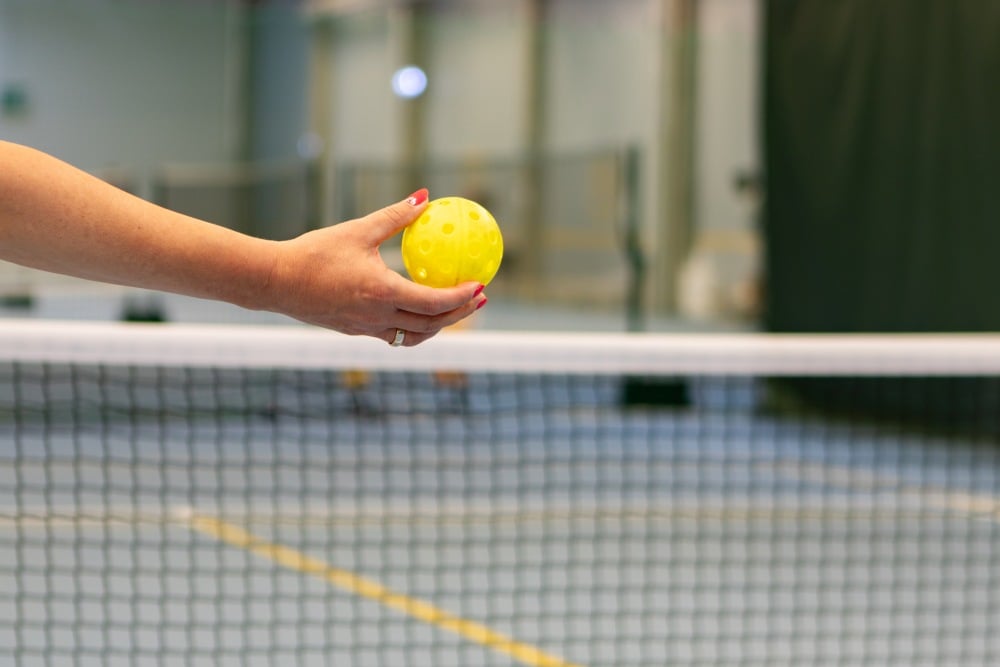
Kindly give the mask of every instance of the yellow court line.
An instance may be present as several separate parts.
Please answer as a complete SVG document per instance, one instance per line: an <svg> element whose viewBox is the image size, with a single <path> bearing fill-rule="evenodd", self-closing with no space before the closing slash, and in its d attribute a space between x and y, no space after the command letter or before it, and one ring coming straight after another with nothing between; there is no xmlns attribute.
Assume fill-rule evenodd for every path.
<svg viewBox="0 0 1000 667"><path fill-rule="evenodd" d="M369 599L440 629L454 633L472 642L509 656L530 667L582 667L530 645L520 642L476 622L462 618L429 603L394 591L375 581L346 570L336 568L291 548L264 540L235 525L213 517L194 514L188 520L193 529L229 545L240 548L288 569L315 577L347 592Z"/></svg>

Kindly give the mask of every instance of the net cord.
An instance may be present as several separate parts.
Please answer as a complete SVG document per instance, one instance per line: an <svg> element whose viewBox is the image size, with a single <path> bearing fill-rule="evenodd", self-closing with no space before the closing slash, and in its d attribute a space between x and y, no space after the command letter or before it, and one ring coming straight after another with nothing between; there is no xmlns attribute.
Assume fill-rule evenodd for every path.
<svg viewBox="0 0 1000 667"><path fill-rule="evenodd" d="M1000 334L775 334L749 333L700 334L470 331L444 332L415 348L395 348L369 337L353 337L306 326L150 324L9 319L0 321L0 361L15 362L239 368L325 370L352 369L403 371L528 372L545 374L790 376L815 375L987 376L1000 374Z"/></svg>

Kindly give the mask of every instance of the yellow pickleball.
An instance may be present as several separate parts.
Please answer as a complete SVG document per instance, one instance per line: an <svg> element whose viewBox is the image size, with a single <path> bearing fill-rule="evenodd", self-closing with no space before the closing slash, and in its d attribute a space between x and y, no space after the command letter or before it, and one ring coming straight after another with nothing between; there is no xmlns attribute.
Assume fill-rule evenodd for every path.
<svg viewBox="0 0 1000 667"><path fill-rule="evenodd" d="M487 285L498 271L503 256L503 242L499 227L491 213L476 202L460 197L446 197L431 201L417 220L405 229L402 239L402 253L404 264L410 276L415 282L432 287L448 287L472 280Z"/></svg>

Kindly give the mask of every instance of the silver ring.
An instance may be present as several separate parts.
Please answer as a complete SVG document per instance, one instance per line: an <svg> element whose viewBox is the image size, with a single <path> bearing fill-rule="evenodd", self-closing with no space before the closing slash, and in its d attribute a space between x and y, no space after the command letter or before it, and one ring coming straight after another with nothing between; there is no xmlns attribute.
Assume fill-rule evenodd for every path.
<svg viewBox="0 0 1000 667"><path fill-rule="evenodd" d="M406 332L401 329L397 329L395 335L394 339L391 343L391 347L398 347L403 345L405 338Z"/></svg>

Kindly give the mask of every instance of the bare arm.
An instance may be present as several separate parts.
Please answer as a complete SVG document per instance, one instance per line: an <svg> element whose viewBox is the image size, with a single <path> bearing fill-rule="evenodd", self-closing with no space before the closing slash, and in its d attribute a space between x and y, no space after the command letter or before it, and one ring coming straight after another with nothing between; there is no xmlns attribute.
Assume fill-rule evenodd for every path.
<svg viewBox="0 0 1000 667"><path fill-rule="evenodd" d="M416 285L384 266L377 247L416 218L425 203L407 199L360 219L305 234L284 243L259 239L162 208L123 192L51 156L20 145L0 141L0 258L30 267L95 280L230 302L247 308L274 311L307 322L353 334L367 334L391 341L397 328L407 330L407 344L416 344L471 313L486 302L479 285L465 284L450 289L433 289Z"/></svg>

